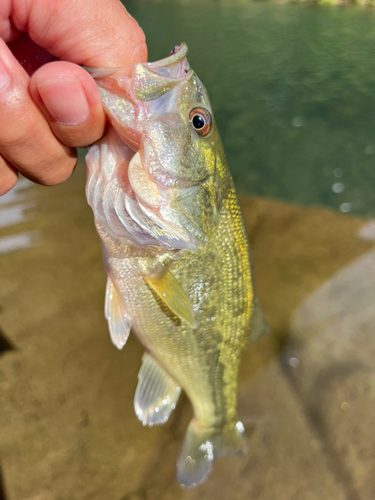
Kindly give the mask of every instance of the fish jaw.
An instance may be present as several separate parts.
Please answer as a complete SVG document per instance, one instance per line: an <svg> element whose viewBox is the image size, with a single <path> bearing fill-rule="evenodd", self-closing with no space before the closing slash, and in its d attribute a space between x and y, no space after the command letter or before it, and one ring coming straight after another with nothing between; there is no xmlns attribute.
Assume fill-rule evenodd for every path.
<svg viewBox="0 0 375 500"><path fill-rule="evenodd" d="M91 196L94 189L88 189L89 202L94 211L101 212L101 222L107 221L109 229L129 244L144 246L159 246L166 250L195 250L208 242L218 224L218 214L222 197L221 186L229 172L220 170L220 166L226 165L219 137L215 125L207 139L200 138L192 128L188 111L196 106L203 106L212 114L210 103L205 89L187 62L187 45L181 44L174 49L167 58L154 63L138 64L132 67L90 70L97 82L104 107L111 123L107 136L96 144L102 153L99 162L92 161L94 154L88 156L89 171L102 170L104 175L92 175L90 185L96 182L95 197ZM103 146L108 142L108 135L116 136L115 145L106 150ZM100 208L99 196L105 196L104 209Z"/></svg>

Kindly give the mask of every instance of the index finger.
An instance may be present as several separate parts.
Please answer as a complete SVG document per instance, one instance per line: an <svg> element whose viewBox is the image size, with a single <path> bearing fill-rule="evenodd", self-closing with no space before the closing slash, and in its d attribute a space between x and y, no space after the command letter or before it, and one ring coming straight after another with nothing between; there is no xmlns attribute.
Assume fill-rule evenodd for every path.
<svg viewBox="0 0 375 500"><path fill-rule="evenodd" d="M147 60L147 51L144 33L137 23L118 0L1 0L0 11L0 36L7 42L14 38L17 32L28 32L31 39L56 57L60 59L87 66L96 67L108 67L129 65Z"/></svg>

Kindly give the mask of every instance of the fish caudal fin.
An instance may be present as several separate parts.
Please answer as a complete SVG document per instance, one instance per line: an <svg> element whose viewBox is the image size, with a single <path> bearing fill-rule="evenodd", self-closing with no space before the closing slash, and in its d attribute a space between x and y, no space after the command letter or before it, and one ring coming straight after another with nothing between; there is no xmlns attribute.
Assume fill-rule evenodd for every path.
<svg viewBox="0 0 375 500"><path fill-rule="evenodd" d="M206 477L212 468L213 461L217 458L223 455L242 455L246 453L247 449L246 441L243 424L239 421L235 424L222 429L201 427L198 421L193 420L190 424L187 430L183 446L177 464L177 480L184 486L189 487L193 487L202 482Z"/></svg>
<svg viewBox="0 0 375 500"><path fill-rule="evenodd" d="M145 353L143 357L142 365L138 377L138 383L134 399L134 406L135 412L139 420L145 425L151 426L165 423L175 407L179 397L181 390L176 383L159 365L150 355Z"/></svg>

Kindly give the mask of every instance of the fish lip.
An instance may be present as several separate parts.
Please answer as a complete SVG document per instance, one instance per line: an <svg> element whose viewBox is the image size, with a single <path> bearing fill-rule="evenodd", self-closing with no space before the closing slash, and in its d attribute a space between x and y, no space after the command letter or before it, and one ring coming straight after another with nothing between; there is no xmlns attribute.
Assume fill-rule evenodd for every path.
<svg viewBox="0 0 375 500"><path fill-rule="evenodd" d="M167 57L158 61L147 63L147 66L156 69L166 67L176 63L183 60L188 54L188 46L184 43L180 43L173 48L170 52Z"/></svg>
<svg viewBox="0 0 375 500"><path fill-rule="evenodd" d="M94 78L96 73L101 73L101 77L105 76L109 76L113 74L126 68L134 67L140 64L152 69L157 69L167 67L178 62L183 60L188 54L188 48L186 43L182 42L174 47L167 57L158 61L153 62L141 63L134 64L130 65L119 66L108 68L95 68L84 66L81 67L85 70ZM189 68L187 73L185 69L186 74L193 71Z"/></svg>

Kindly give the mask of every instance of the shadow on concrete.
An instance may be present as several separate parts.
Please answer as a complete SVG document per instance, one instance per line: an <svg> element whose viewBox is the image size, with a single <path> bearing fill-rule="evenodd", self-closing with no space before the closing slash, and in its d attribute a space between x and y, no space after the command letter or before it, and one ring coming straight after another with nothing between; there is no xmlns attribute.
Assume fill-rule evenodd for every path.
<svg viewBox="0 0 375 500"><path fill-rule="evenodd" d="M292 390L301 404L304 410L306 418L324 450L328 465L336 478L343 488L346 494L346 500L360 500L361 497L355 486L355 482L350 470L346 466L340 456L335 450L331 438L330 433L320 412L314 404L310 404L301 390L298 384L291 368L288 362L290 355L287 348L279 359L280 366ZM321 386L326 387L330 380L324 379Z"/></svg>
<svg viewBox="0 0 375 500"><path fill-rule="evenodd" d="M1 469L0 467L0 500L7 500L7 496L6 496L4 483Z"/></svg>
<svg viewBox="0 0 375 500"><path fill-rule="evenodd" d="M0 326L0 357L8 351L16 350L16 347L8 340ZM1 495L0 497L0 500L2 499Z"/></svg>
<svg viewBox="0 0 375 500"><path fill-rule="evenodd" d="M16 349L14 345L8 340L4 334L4 333L0 327L0 356L1 356L8 351L11 351ZM7 495L6 497L5 489L2 472L1 467L0 469L0 500L7 500Z"/></svg>

